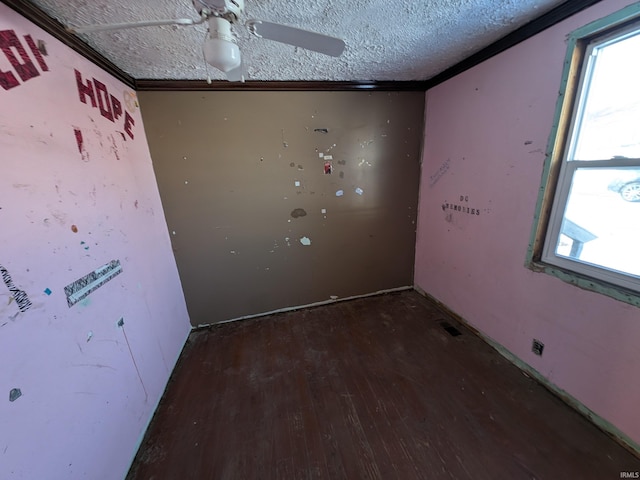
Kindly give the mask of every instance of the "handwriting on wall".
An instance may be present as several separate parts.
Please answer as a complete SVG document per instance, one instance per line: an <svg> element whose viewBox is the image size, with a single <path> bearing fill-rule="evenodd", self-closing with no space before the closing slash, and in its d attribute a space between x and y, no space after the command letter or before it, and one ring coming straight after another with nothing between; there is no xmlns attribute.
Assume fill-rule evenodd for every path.
<svg viewBox="0 0 640 480"><path fill-rule="evenodd" d="M83 80L82 75L77 69L74 69L75 73L77 87L80 101L85 104L90 104L94 108L98 108L102 116L114 123L124 115L123 124L123 129L130 138L134 139L132 128L136 123L127 110L122 109L122 103L115 97L109 93L106 85L94 78Z"/></svg>
<svg viewBox="0 0 640 480"><path fill-rule="evenodd" d="M25 82L40 75L40 73L30 57L21 40L14 30L4 30L0 32L0 48L11 65L14 71L6 71L0 70L0 85L4 90L8 90L22 84L20 81ZM23 38L32 55L42 71L50 71L41 53L38 49L33 39L30 35L24 35ZM16 74L20 79L16 78Z"/></svg>
<svg viewBox="0 0 640 480"><path fill-rule="evenodd" d="M451 161L447 158L440 166L436 172L429 177L429 187L433 187L447 172L449 170Z"/></svg>

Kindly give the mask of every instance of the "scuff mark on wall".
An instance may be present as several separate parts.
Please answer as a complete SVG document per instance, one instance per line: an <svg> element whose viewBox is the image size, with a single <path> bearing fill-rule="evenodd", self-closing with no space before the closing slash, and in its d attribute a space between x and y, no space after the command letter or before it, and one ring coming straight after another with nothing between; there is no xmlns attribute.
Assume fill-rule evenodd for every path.
<svg viewBox="0 0 640 480"><path fill-rule="evenodd" d="M291 217L296 218L303 217L307 215L307 213L304 209L300 208L295 208L291 213Z"/></svg>
<svg viewBox="0 0 640 480"><path fill-rule="evenodd" d="M0 273L6 286L12 294L12 298L15 300L20 312L26 312L32 305L25 291L19 289L14 285L11 277L8 271L0 264Z"/></svg>
<svg viewBox="0 0 640 480"><path fill-rule="evenodd" d="M116 143L115 139L113 135L109 135L109 139L111 140L111 150L114 155L118 161L120 160L120 156L118 151L118 147Z"/></svg>
<svg viewBox="0 0 640 480"><path fill-rule="evenodd" d="M124 319L120 318L117 323L117 324L122 330L130 355L136 371L142 387L145 394L145 401L148 400L148 393L145 386L132 350L127 336L124 327Z"/></svg>
<svg viewBox="0 0 640 480"><path fill-rule="evenodd" d="M48 56L48 52L46 48L46 44L44 40L39 39L38 41L37 39L37 48L40 53L45 56Z"/></svg>

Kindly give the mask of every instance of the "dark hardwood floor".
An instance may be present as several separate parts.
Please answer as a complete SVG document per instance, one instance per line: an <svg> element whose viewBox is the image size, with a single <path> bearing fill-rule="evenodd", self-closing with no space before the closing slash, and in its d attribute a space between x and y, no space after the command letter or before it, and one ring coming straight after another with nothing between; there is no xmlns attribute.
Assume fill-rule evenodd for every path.
<svg viewBox="0 0 640 480"><path fill-rule="evenodd" d="M127 478L134 479L351 479L489 479L550 479L619 479L621 472L640 472L640 459L630 453L467 330L445 316L426 299L413 290L215 326L192 334ZM439 324L446 320L463 334L453 337Z"/></svg>

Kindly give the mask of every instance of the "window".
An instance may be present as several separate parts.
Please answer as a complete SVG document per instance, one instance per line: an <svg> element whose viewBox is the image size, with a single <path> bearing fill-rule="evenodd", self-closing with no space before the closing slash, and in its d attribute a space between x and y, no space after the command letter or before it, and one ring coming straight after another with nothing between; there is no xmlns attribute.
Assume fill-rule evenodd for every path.
<svg viewBox="0 0 640 480"><path fill-rule="evenodd" d="M640 13L638 4L575 32L570 38L564 81L566 86L558 107L557 130L552 137L553 150L546 171L547 185L541 199L542 211L549 213L537 227L536 237L537 255L530 251L532 259L550 267L566 279L597 290L598 284L609 288L640 291L640 18L631 18Z"/></svg>

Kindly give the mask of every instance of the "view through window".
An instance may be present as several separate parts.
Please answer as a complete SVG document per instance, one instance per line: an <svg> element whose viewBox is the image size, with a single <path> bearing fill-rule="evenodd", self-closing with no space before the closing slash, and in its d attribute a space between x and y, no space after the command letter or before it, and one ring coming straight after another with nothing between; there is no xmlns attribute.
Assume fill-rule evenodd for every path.
<svg viewBox="0 0 640 480"><path fill-rule="evenodd" d="M640 22L633 27L626 27L593 41L587 45L581 75L555 198L542 257L543 261L625 287L640 291L640 252L637 241L640 235Z"/></svg>

